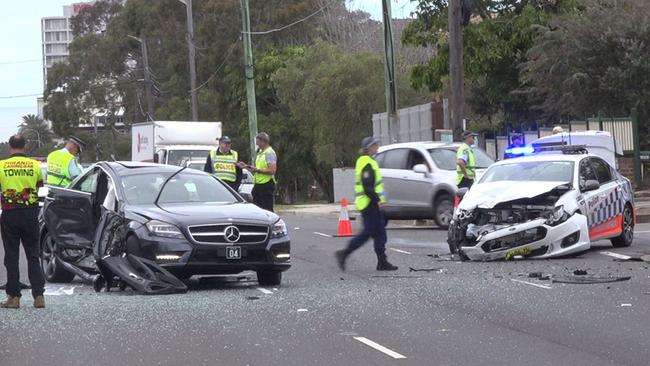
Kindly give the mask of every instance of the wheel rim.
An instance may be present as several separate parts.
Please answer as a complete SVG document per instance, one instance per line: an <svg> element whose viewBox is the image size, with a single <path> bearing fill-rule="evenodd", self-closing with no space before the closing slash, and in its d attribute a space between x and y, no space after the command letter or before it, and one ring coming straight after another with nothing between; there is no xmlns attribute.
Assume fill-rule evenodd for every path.
<svg viewBox="0 0 650 366"><path fill-rule="evenodd" d="M624 211L623 224L623 234L626 241L626 242L631 243L633 240L633 232L634 224L632 216L632 211L627 206Z"/></svg>
<svg viewBox="0 0 650 366"><path fill-rule="evenodd" d="M444 226L449 226L453 216L453 206L450 200L444 200L440 201L436 208L436 217L438 218L438 222Z"/></svg>
<svg viewBox="0 0 650 366"><path fill-rule="evenodd" d="M48 234L45 239L43 250L43 256L42 263L43 271L46 277L50 277L54 274L56 266L55 259L55 246L54 241L50 235Z"/></svg>

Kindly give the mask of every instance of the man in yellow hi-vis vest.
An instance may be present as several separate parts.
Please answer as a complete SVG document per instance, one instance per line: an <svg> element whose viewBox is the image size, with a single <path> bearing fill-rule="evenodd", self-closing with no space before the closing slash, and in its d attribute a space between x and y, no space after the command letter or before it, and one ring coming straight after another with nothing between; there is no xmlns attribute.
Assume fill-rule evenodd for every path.
<svg viewBox="0 0 650 366"><path fill-rule="evenodd" d="M470 188L473 184L476 178L476 171L475 173L476 166L474 153L471 146L474 144L474 133L470 131L464 131L462 135L464 142L458 149L456 158L457 160L457 172L456 185L460 188Z"/></svg>
<svg viewBox="0 0 650 366"><path fill-rule="evenodd" d="M63 149L54 151L47 156L47 184L49 185L61 187L67 187L74 178L82 173L82 169L78 164L76 158L85 147L85 143L80 139L75 137L71 137Z"/></svg>
<svg viewBox="0 0 650 366"><path fill-rule="evenodd" d="M238 191L243 176L241 167L238 164L238 155L237 151L231 149L232 142L228 136L222 136L219 140L219 147L211 151L206 160L204 171L212 174L227 184L236 191Z"/></svg>
<svg viewBox="0 0 650 366"><path fill-rule="evenodd" d="M256 137L256 144L258 148L254 167L246 164L245 168L254 174L254 186L252 192L254 203L259 207L272 212L274 208L275 176L277 169L277 156L270 144L270 138L267 133L261 132Z"/></svg>
<svg viewBox="0 0 650 366"><path fill-rule="evenodd" d="M8 140L11 151L11 157L5 160L0 161L0 184L2 213L0 217L0 226L5 255L4 262L7 273L7 282L5 290L8 296L7 300L1 303L0 307L15 309L20 307L21 288L19 280L19 263L20 243L22 242L28 265L28 274L34 300L34 308L45 308L44 291L45 281L40 262L38 215L39 211L38 188L43 186L43 179L39 162L24 156L26 141L24 137L19 135L14 135Z"/></svg>
<svg viewBox="0 0 650 366"><path fill-rule="evenodd" d="M362 213L363 221L363 231L350 240L346 249L335 252L335 256L340 269L344 271L346 259L350 254L363 245L372 237L374 241L374 249L378 258L377 271L391 271L399 269L387 260L385 245L387 241L385 226L386 222L382 210L386 201L380 168L372 156L376 154L379 147L379 140L372 137L367 137L362 140L361 156L356 160L355 175L355 206Z"/></svg>

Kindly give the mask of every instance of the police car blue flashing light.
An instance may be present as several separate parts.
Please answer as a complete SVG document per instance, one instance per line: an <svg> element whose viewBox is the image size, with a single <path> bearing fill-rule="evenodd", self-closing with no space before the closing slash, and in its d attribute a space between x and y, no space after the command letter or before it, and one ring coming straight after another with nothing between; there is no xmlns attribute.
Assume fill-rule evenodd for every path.
<svg viewBox="0 0 650 366"><path fill-rule="evenodd" d="M505 151L506 154L515 155L529 155L535 153L535 151L534 147L530 146L525 146L523 147L515 147L507 148Z"/></svg>

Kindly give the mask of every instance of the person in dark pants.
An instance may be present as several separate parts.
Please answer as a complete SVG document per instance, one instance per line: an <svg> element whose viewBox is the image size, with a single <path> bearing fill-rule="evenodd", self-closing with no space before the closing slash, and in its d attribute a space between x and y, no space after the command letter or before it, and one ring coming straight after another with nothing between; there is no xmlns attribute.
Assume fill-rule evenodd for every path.
<svg viewBox="0 0 650 366"><path fill-rule="evenodd" d="M24 156L26 142L23 136L15 135L8 140L12 156L8 159L0 161L0 181L2 213L0 217L0 226L5 254L4 262L7 273L6 292L8 296L7 300L1 303L0 307L16 309L20 307L21 287L19 281L19 253L21 240L26 254L28 268L28 274L34 300L34 308L45 308L44 291L45 280L40 263L40 253L38 235L38 215L39 209L38 188L44 185L39 162Z"/></svg>
<svg viewBox="0 0 650 366"><path fill-rule="evenodd" d="M387 239L385 227L386 223L382 209L386 201L379 164L371 157L376 154L379 147L379 141L371 137L367 137L362 140L361 156L357 160L355 170L355 191L356 195L355 204L357 209L361 212L363 219L363 231L350 240L346 249L340 250L335 253L336 260L341 270L345 272L345 264L348 256L363 245L372 237L374 244L374 249L378 259L377 270L382 271L391 271L399 269L387 260L385 243L386 245Z"/></svg>
<svg viewBox="0 0 650 366"><path fill-rule="evenodd" d="M256 144L258 148L254 167L245 164L245 168L254 174L254 186L252 190L252 194L255 204L259 207L272 212L274 208L275 176L277 169L277 156L270 144L270 138L268 134L261 132L256 137Z"/></svg>
<svg viewBox="0 0 650 366"><path fill-rule="evenodd" d="M241 167L238 164L238 155L237 151L231 149L231 139L227 136L222 136L219 140L219 147L211 151L206 160L204 171L208 173L212 174L227 184L236 191L238 191L242 180L243 175Z"/></svg>

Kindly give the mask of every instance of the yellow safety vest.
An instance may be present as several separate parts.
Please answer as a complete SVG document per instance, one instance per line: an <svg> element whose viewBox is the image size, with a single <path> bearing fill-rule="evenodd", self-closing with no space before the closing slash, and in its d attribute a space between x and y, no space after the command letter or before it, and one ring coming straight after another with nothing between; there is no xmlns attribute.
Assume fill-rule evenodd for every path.
<svg viewBox="0 0 650 366"><path fill-rule="evenodd" d="M0 161L0 181L2 205L4 209L20 207L38 207L38 183L43 181L43 179L40 167L40 162L23 156L18 155L5 160Z"/></svg>
<svg viewBox="0 0 650 366"><path fill-rule="evenodd" d="M276 153L270 146L268 148L262 151L258 151L256 156L255 167L261 170L267 170L268 166L266 155L270 153ZM275 175L270 175L258 173L254 173L254 184L264 184L273 181L275 182Z"/></svg>
<svg viewBox="0 0 650 366"><path fill-rule="evenodd" d="M213 165L213 174L218 178L224 181L229 182L236 182L236 164L238 161L238 153L234 150L230 150L230 153L225 155L217 155L218 149L213 149L210 154L211 161Z"/></svg>
<svg viewBox="0 0 650 366"><path fill-rule="evenodd" d="M476 174L475 171L476 166L474 153L471 147L464 142L457 150L457 160L462 158L462 157L467 149L468 153L468 160L466 163L466 170L467 174L471 179L475 179ZM456 170L457 172L456 185L460 184L464 176L463 172L457 164Z"/></svg>
<svg viewBox="0 0 650 366"><path fill-rule="evenodd" d="M55 186L66 187L69 185L73 178L70 174L69 169L70 162L74 159L74 155L66 150L56 150L49 154L47 158L47 184Z"/></svg>
<svg viewBox="0 0 650 366"><path fill-rule="evenodd" d="M362 178L363 170L369 163L375 174L375 191L379 197L381 202L386 202L386 198L384 192L384 188L380 169L376 161L371 157L367 155L362 155L356 160L355 175L355 203L357 210L362 211L370 205L371 201L370 197L366 195L363 187Z"/></svg>

